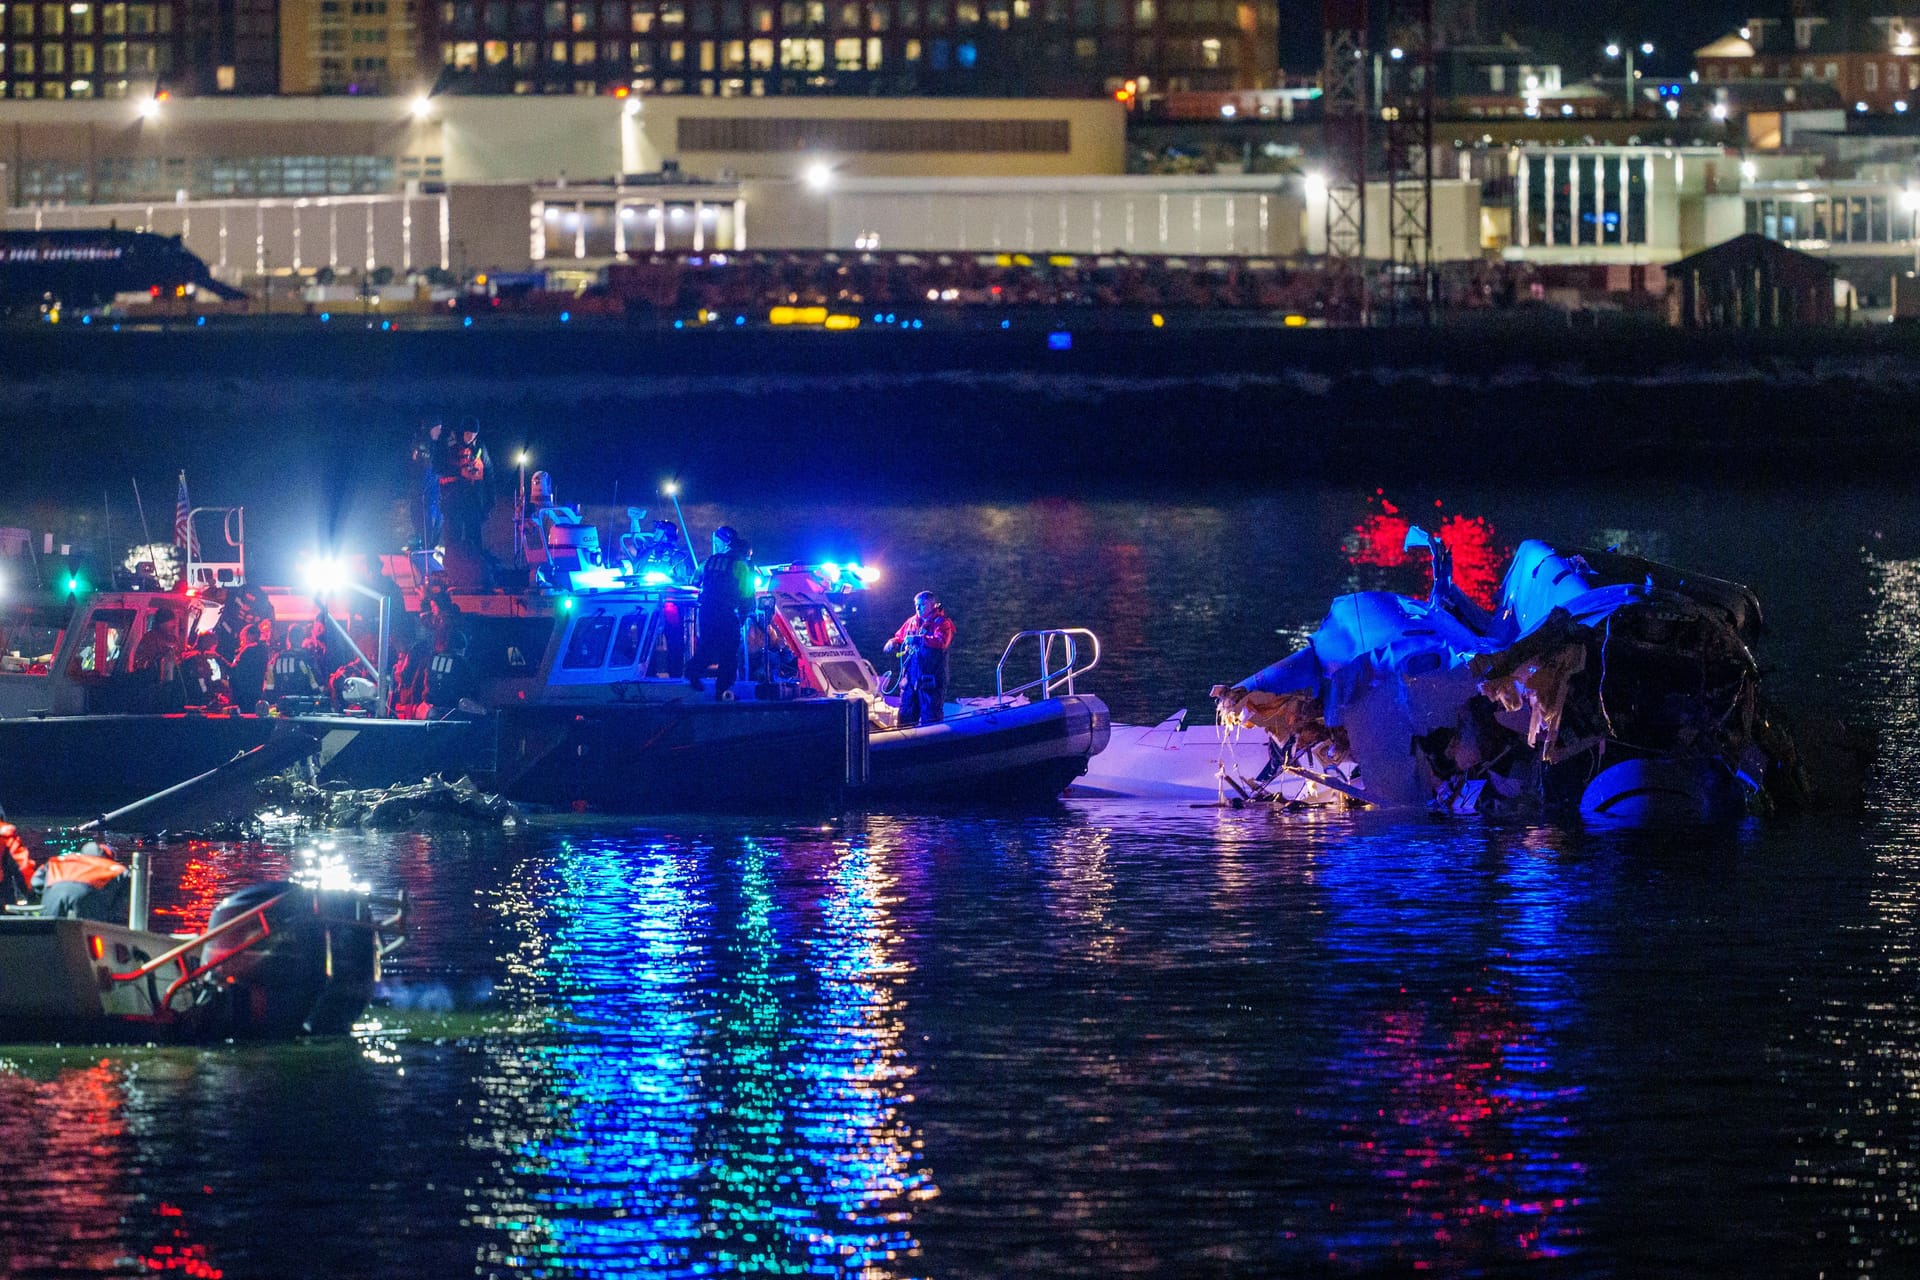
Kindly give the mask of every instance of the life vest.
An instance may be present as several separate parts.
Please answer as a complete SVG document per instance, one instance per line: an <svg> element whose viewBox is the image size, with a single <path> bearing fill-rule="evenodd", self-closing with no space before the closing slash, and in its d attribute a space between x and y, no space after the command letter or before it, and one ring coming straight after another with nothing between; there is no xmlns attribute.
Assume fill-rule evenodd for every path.
<svg viewBox="0 0 1920 1280"><path fill-rule="evenodd" d="M274 693L277 697L296 696L312 696L318 692L318 682L312 660L303 649L290 649L279 654L274 660L272 668Z"/></svg>
<svg viewBox="0 0 1920 1280"><path fill-rule="evenodd" d="M729 551L715 553L708 558L701 573L699 610L702 617L718 620L737 618L751 606L754 598L752 571L744 556Z"/></svg>
<svg viewBox="0 0 1920 1280"><path fill-rule="evenodd" d="M471 696L474 682L471 665L465 657L450 651L434 655L429 664L427 675L427 700L431 705L445 707L454 706L462 697Z"/></svg>
<svg viewBox="0 0 1920 1280"><path fill-rule="evenodd" d="M30 881L34 871L34 865L31 852L13 824L0 821L0 856L8 858L19 873L19 884L24 888Z"/></svg>
<svg viewBox="0 0 1920 1280"><path fill-rule="evenodd" d="M33 878L33 887L42 891L58 883L67 882L83 883L94 889L105 888L127 873L126 867L107 856L75 853L55 856L40 865Z"/></svg>

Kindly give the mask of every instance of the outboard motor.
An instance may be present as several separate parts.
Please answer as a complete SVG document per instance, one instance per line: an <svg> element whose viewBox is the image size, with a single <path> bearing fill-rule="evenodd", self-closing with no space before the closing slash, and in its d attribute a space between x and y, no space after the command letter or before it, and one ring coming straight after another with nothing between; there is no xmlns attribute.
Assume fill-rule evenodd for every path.
<svg viewBox="0 0 1920 1280"><path fill-rule="evenodd" d="M365 895L345 890L316 889L285 880L248 886L225 898L209 916L208 931L245 916L255 916L253 923L239 923L207 943L199 962L215 978L211 988L223 1001L228 1034L242 1036L282 1036L300 1034L336 1034L348 1031L371 997L378 976L380 947L377 925Z"/></svg>

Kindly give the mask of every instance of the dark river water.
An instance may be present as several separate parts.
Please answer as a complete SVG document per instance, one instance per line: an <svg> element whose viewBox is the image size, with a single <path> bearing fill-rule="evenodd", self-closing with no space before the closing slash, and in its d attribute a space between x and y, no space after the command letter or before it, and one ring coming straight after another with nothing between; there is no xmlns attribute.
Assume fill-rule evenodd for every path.
<svg viewBox="0 0 1920 1280"><path fill-rule="evenodd" d="M1479 822L1322 817L1072 800L1035 811L852 815L836 821L542 818L509 833L281 833L257 843L174 844L158 855L161 903L183 928L238 882L280 873L323 839L367 881L411 894L413 932L361 1034L329 1042L192 1049L0 1047L0 1271L9 1276L1260 1276L1277 1275L1910 1276L1920 1271L1920 994L1915 990L1920 841L1914 665L1920 654L1920 501L1899 486L1679 490L1651 483L1628 488L1374 493L1320 488L1221 505L1051 502L999 507L890 504L782 514L771 502L688 511L697 530L725 515L764 561L858 556L885 569L855 628L875 645L923 584L941 593L960 626L956 684L987 687L1005 637L1023 625L1091 625L1107 645L1092 687L1126 720L1158 719L1292 648L1338 590L1425 584L1416 569L1371 563L1401 513L1452 521L1476 571L1521 537L1616 543L1754 585L1768 609L1770 686L1781 698L1879 727L1883 750L1869 811L1696 836L1633 837Z"/></svg>

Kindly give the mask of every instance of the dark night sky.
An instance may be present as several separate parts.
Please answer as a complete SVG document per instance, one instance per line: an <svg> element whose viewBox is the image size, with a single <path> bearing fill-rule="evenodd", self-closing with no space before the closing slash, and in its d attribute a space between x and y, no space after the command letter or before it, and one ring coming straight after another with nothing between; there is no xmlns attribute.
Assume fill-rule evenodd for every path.
<svg viewBox="0 0 1920 1280"><path fill-rule="evenodd" d="M1681 75L1692 69L1692 51L1736 27L1748 15L1789 11L1787 0L1603 0L1587 6L1564 0L1464 0L1477 10L1481 34L1491 42L1504 32L1560 62L1568 79L1584 78L1604 60L1600 52L1609 39L1651 40L1657 48L1648 71L1656 75ZM1281 0L1282 54L1288 68L1297 73L1315 70L1320 56L1321 0ZM1435 0L1437 24L1446 12L1460 8L1463 0ZM1385 0L1371 0L1376 23L1387 6Z"/></svg>

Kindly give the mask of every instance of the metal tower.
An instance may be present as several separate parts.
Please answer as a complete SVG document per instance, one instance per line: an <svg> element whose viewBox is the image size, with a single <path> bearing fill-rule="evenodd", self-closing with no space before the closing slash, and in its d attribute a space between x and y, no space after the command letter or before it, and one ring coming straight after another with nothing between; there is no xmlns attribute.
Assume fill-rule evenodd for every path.
<svg viewBox="0 0 1920 1280"><path fill-rule="evenodd" d="M1431 322L1436 292L1433 258L1433 110L1435 78L1433 0L1389 0L1388 36L1391 42L1382 112L1386 128L1385 150L1388 226L1387 306L1391 324Z"/></svg>
<svg viewBox="0 0 1920 1280"><path fill-rule="evenodd" d="M1336 322L1365 324L1369 319L1368 283L1366 276L1366 180L1368 121L1367 0L1323 0L1324 52L1321 101L1324 129L1326 209L1325 217L1328 318Z"/></svg>

